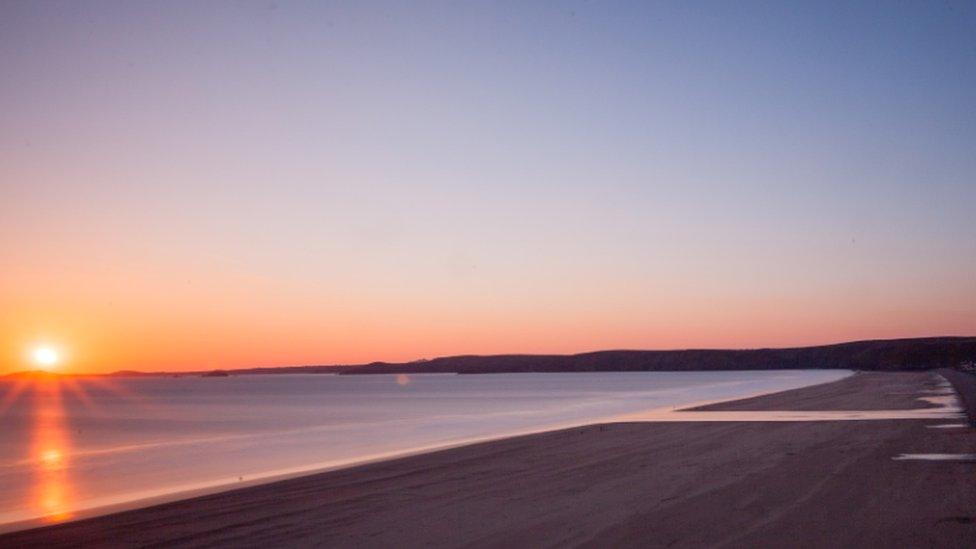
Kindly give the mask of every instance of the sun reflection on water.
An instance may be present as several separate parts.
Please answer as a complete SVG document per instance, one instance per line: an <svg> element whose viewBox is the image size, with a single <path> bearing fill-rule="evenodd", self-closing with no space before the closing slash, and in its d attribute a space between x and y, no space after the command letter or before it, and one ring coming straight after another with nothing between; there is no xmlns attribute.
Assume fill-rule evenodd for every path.
<svg viewBox="0 0 976 549"><path fill-rule="evenodd" d="M35 478L31 503L38 515L43 515L45 522L59 522L71 518L72 487L68 471L68 459L71 444L61 386L57 378L37 379L32 385L33 407L32 413L34 421L31 431L30 458L33 464L32 471Z"/></svg>
<svg viewBox="0 0 976 549"><path fill-rule="evenodd" d="M122 398L140 405L145 405L144 399L111 380L57 375L49 372L29 372L3 381L6 386L0 388L0 420L9 412L29 418L22 458L30 476L29 488L19 506L18 519L38 519L48 522L60 522L74 518L80 502L77 487L76 469L72 468L72 456L76 455L76 441L72 440L69 419L72 413L78 413L77 405L81 405L84 414L98 416L103 413L95 399L100 393Z"/></svg>

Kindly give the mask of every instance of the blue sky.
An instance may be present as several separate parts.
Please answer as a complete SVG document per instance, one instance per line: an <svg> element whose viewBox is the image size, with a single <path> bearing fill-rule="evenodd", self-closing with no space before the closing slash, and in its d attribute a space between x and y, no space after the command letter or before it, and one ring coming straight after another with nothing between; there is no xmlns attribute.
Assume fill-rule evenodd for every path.
<svg viewBox="0 0 976 549"><path fill-rule="evenodd" d="M605 347L742 346L801 344L854 338L969 333L976 327L976 153L976 8L972 3L602 2L201 3L7 2L0 6L0 102L4 118L0 140L0 256L3 260L4 344L13 357L26 339L72 332L80 347L133 349L128 353L92 352L92 363L235 364L403 359L459 352L565 352ZM143 315L149 320L137 333L125 319ZM232 344L228 338L260 339L266 346ZM214 325L226 327L212 338L196 335ZM134 350L148 337L152 354Z"/></svg>

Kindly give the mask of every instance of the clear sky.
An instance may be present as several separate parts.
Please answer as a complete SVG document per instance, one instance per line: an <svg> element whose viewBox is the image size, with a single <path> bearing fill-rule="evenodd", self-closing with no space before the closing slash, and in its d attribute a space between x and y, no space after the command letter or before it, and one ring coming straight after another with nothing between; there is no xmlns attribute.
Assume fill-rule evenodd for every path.
<svg viewBox="0 0 976 549"><path fill-rule="evenodd" d="M29 368L25 353L42 342L59 348L70 370L183 369L402 360L461 353L572 352L609 348L743 347L802 345L857 339L976 333L976 4L969 2L500 2L2 2L0 13L0 373Z"/></svg>

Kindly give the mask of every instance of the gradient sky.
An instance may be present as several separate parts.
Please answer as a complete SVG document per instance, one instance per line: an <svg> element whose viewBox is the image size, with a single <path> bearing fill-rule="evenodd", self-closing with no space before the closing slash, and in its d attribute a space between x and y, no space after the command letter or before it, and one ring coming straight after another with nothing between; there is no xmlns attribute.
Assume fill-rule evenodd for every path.
<svg viewBox="0 0 976 549"><path fill-rule="evenodd" d="M578 3L18 2L0 3L0 371L26 370L26 349L42 341L61 347L71 371L178 369L403 360L459 353L574 352L607 348L747 347L801 345L856 339L976 333L976 5L969 3L690 2Z"/></svg>

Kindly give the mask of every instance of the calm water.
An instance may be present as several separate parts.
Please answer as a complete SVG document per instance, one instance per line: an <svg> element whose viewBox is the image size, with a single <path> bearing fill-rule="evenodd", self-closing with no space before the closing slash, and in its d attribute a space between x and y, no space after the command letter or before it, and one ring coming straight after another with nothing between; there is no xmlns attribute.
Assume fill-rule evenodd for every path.
<svg viewBox="0 0 976 549"><path fill-rule="evenodd" d="M620 414L796 387L838 379L848 373L843 371L628 373L368 376L290 375L217 378L166 378L0 382L0 524L41 517L54 521L71 519L82 510L191 490L237 484L276 475L324 468L449 444L584 423Z"/></svg>

